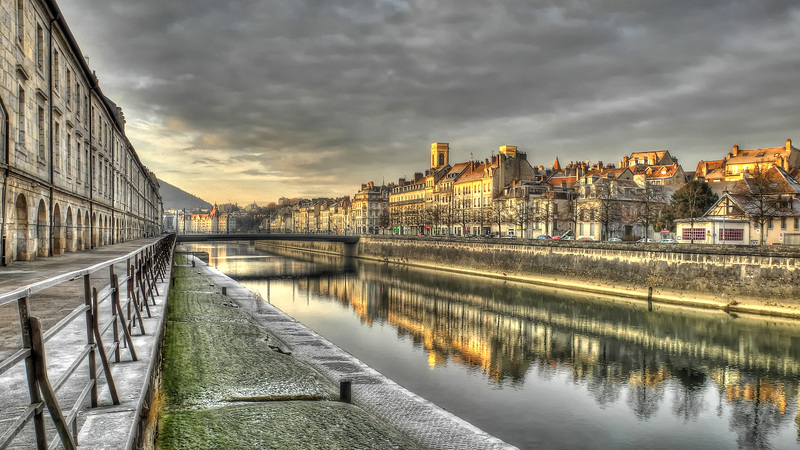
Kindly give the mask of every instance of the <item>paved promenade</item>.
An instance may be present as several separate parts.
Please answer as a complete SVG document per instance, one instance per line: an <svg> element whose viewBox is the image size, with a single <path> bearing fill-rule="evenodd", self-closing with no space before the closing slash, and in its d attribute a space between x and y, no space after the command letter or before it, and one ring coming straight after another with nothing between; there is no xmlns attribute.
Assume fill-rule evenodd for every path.
<svg viewBox="0 0 800 450"><path fill-rule="evenodd" d="M179 381L191 385L192 395L179 398L188 408L163 420L180 439L219 437L225 435L232 439L216 442L226 448L416 448L457 449L514 448L402 388L254 295L215 269L196 259L194 268L186 259L175 270L177 288L173 291L194 308L211 312L212 323L205 319L177 320L173 330L188 330L191 351L172 353L184 356ZM78 443L80 448L130 448L134 443L137 417L145 419L160 408L143 402L152 371L166 313L167 276L151 309L152 317L144 319L145 334L132 336L139 361L133 361L123 347L122 362L110 365L121 403L113 406L103 376L100 380L99 408L84 407L78 418ZM155 238L21 263L0 269L0 293L9 292L27 284L113 259L153 242ZM45 329L84 302L82 281L78 279L59 288L44 291L31 298L31 315L41 318ZM9 387L0 398L0 436L28 401L24 372L11 370L0 376L0 386ZM48 366L56 379L69 359L61 354L85 346L85 324L79 319L47 343ZM15 306L0 307L0 362L19 347L19 322ZM197 375L214 359L219 368L210 372L227 375L224 385L204 384L209 380ZM352 405L337 402L340 379L352 380ZM199 340L240 350L221 359L215 349L200 350ZM10 448L29 448L33 445L31 425ZM68 404L73 394L68 383L59 393L59 401ZM195 447L214 448L213 441L200 440ZM194 430L180 428L188 422L200 427ZM49 425L48 441L57 437ZM227 435L216 428L225 423ZM165 393L176 392L168 384Z"/></svg>

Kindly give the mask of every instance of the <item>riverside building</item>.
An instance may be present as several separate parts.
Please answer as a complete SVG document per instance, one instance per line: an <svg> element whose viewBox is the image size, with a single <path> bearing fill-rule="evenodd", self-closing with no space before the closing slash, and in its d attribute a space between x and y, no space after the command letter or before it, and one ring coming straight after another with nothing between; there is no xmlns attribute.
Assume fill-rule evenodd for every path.
<svg viewBox="0 0 800 450"><path fill-rule="evenodd" d="M3 2L5 19L0 30L4 44L1 55L0 114L2 126L0 145L0 202L1 261L3 265L120 242L160 233L163 208L155 175L143 165L125 134L125 120L121 108L105 96L54 0L17 0L13 2Z"/></svg>

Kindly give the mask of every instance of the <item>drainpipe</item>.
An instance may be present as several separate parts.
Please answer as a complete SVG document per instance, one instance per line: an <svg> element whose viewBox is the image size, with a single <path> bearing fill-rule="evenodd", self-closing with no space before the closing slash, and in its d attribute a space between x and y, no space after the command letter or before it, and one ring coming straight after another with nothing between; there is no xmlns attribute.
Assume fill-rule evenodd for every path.
<svg viewBox="0 0 800 450"><path fill-rule="evenodd" d="M54 129L53 122L53 63L52 58L53 50L53 23L59 19L61 15L60 10L57 15L49 21L48 31L49 35L48 44L48 95L50 108L48 108L50 133L49 134L49 151L50 155L49 182L49 209L48 213L49 219L49 225L48 230L49 234L48 239L49 244L48 255L53 257L54 253L54 222L53 218L54 208L54 141L53 131Z"/></svg>
<svg viewBox="0 0 800 450"><path fill-rule="evenodd" d="M93 124L94 118L92 102L92 92L96 93L97 83L93 71L90 80L91 86L88 92L89 103L87 106L87 113L89 116L89 157L88 161L89 169L89 197L90 219L90 248L95 249L95 242L94 238L97 230L94 224L94 196L95 188L94 177L95 165L94 161L98 158L94 155L94 147Z"/></svg>
<svg viewBox="0 0 800 450"><path fill-rule="evenodd" d="M6 233L6 215L7 217L6 204L7 188L9 173L10 158L9 141L9 126L8 115L3 104L0 102L0 108L3 108L4 117L4 121L2 125L5 129L5 136L3 144L5 145L5 160L6 166L4 172L3 188L0 194L0 208L3 208L2 213L2 221L0 221L0 244L2 245L0 248L0 266L6 266L6 244L7 240Z"/></svg>

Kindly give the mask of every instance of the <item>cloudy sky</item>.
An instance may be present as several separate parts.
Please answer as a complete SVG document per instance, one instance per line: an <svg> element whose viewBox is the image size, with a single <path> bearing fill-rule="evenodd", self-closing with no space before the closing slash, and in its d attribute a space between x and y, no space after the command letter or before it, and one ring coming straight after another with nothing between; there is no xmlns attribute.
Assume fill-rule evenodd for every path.
<svg viewBox="0 0 800 450"><path fill-rule="evenodd" d="M535 166L582 160L615 162L634 151L669 149L690 172L700 160L719 159L735 144L748 148L783 146L787 137L800 145L800 4L795 0L548 0L184 0L59 0L59 5L91 67L97 72L103 92L122 107L127 119L127 132L144 163L162 179L211 202L265 203L278 198L353 195L364 181L389 182L428 168L430 142L450 142L451 163L488 157L502 145L517 145Z"/></svg>

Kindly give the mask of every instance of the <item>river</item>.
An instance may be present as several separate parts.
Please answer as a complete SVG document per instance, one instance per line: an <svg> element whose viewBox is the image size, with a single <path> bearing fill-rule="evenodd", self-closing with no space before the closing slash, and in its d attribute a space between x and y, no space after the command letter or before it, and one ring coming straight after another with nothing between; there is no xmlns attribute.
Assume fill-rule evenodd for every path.
<svg viewBox="0 0 800 450"><path fill-rule="evenodd" d="M194 244L191 250L209 252L211 264L296 319L399 384L486 431L520 448L574 449L705 448L798 448L798 375L800 371L800 322L782 319L736 315L542 288L522 283L286 250L262 251L244 243Z"/></svg>

